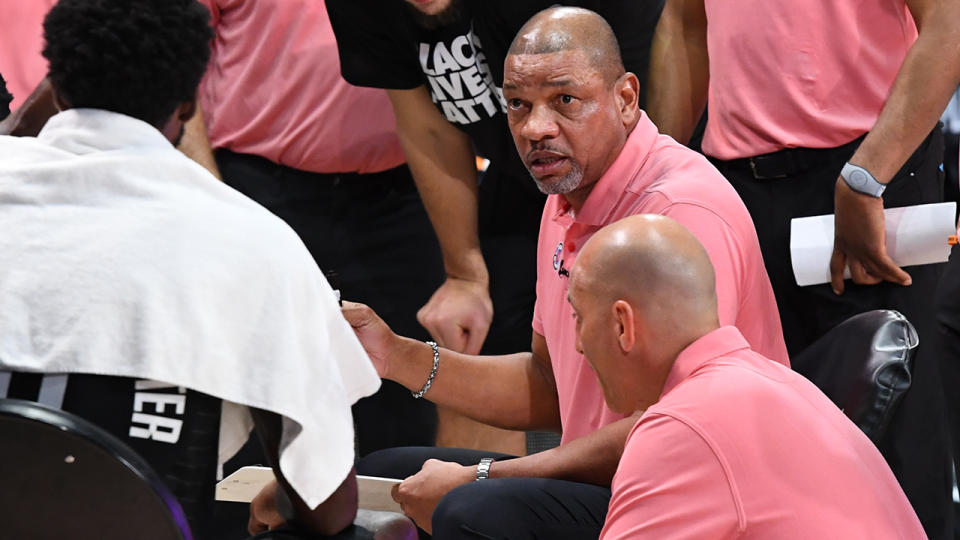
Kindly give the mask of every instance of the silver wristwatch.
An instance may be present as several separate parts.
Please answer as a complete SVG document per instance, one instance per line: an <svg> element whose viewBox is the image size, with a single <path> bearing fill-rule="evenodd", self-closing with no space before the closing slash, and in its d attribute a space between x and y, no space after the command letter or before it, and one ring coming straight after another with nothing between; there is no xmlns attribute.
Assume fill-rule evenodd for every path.
<svg viewBox="0 0 960 540"><path fill-rule="evenodd" d="M483 480L489 478L489 473L491 465L495 459L492 458L482 458L479 463L477 469L476 477L476 481Z"/></svg>
<svg viewBox="0 0 960 540"><path fill-rule="evenodd" d="M878 198L882 196L886 186L875 179L871 173L862 167L847 162L843 167L840 174L841 177L852 190Z"/></svg>

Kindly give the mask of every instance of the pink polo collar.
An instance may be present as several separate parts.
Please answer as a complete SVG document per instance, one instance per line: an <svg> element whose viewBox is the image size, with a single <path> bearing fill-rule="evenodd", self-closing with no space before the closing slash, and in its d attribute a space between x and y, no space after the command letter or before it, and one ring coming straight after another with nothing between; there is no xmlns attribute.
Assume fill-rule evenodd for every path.
<svg viewBox="0 0 960 540"><path fill-rule="evenodd" d="M705 364L715 359L743 349L749 349L749 344L735 326L723 326L701 337L685 348L678 356L665 382L661 395L661 399Z"/></svg>
<svg viewBox="0 0 960 540"><path fill-rule="evenodd" d="M658 135L658 129L649 119L644 111L640 111L641 117L629 135L621 151L613 163L595 184L579 213L573 218L576 222L597 226L608 224L611 216L616 207L612 202L619 201L628 185L633 183L632 188L640 190L655 179L652 175L647 179L640 172ZM557 217L568 212L570 207L565 198L561 196L563 202L560 206ZM641 181L636 184L635 179Z"/></svg>

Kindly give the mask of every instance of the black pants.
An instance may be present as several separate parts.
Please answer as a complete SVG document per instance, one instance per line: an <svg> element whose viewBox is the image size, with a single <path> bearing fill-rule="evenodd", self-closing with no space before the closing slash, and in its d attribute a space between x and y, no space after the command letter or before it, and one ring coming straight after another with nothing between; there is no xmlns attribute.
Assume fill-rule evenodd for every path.
<svg viewBox="0 0 960 540"><path fill-rule="evenodd" d="M951 428L951 440L956 470L960 472L960 246L954 246L940 283L936 297L936 311L941 379L946 399L948 424Z"/></svg>
<svg viewBox="0 0 960 540"><path fill-rule="evenodd" d="M960 134L956 133L949 133L944 131L944 177L944 197L945 201L957 201L960 205L960 171L958 171L958 157L960 157Z"/></svg>
<svg viewBox="0 0 960 540"><path fill-rule="evenodd" d="M556 540L597 539L602 528L611 494L609 488L567 481L541 478L492 478L456 487L441 500L432 517L433 535L439 539L507 539L511 540L532 539ZM484 456L502 460L512 457L503 454L466 449L410 447L391 449L373 453L357 462L357 474L397 478L404 478L418 472L426 460L432 458L468 465L476 465ZM420 537L430 538L423 532Z"/></svg>
<svg viewBox="0 0 960 540"><path fill-rule="evenodd" d="M785 178L757 179L747 159L715 163L740 194L754 221L765 263L777 300L788 351L793 356L839 323L857 313L882 308L900 310L917 329L921 341L914 367L912 384L879 447L912 504L930 538L948 538L952 533L950 456L938 357L928 344L935 334L933 302L937 284L943 265L930 265L906 268L914 283L909 288L887 283L871 286L860 286L848 281L843 296L836 296L828 284L804 287L797 286L792 269L789 248L790 220L794 218L834 213L834 186L843 164L856 149L857 142L834 150L791 152L786 166L791 169ZM943 184L940 167L943 154L942 138L938 127L923 143L889 184L883 197L886 208L940 202L943 196ZM783 162L781 154L772 159Z"/></svg>
<svg viewBox="0 0 960 540"><path fill-rule="evenodd" d="M321 269L336 272L343 299L368 304L399 334L420 339L429 337L416 320L415 314L442 282L443 268L438 244L409 172L405 166L374 174L316 174L285 167L259 157L218 150L215 156L225 182L264 206L289 224L301 238ZM408 391L396 383L386 381L376 395L358 401L354 409L359 454L399 445L433 444L436 427L436 408L425 400L414 400Z"/></svg>

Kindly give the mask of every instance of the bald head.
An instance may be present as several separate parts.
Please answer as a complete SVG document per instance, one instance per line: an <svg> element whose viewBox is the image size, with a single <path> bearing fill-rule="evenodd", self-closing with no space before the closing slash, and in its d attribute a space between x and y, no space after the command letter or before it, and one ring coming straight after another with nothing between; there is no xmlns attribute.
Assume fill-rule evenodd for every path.
<svg viewBox="0 0 960 540"><path fill-rule="evenodd" d="M706 251L694 236L680 224L666 217L655 215L641 215L629 217L603 228L588 241L578 258L570 277L578 287L601 299L612 302L621 299L628 301L656 323L672 326L671 330L686 333L681 327L697 326L690 331L697 333L704 327L711 329L717 325L717 305L714 270Z"/></svg>
<svg viewBox="0 0 960 540"><path fill-rule="evenodd" d="M533 16L520 30L511 45L508 55L537 55L577 49L585 51L609 84L625 73L618 42L611 27L600 15L587 9L571 7L554 7L542 11Z"/></svg>
<svg viewBox="0 0 960 540"><path fill-rule="evenodd" d="M658 400L676 358L690 344L719 327L714 272L707 253L693 235L677 222L657 214L627 217L600 230L584 246L571 270L568 297L577 321L577 348L594 368L608 404L612 410L628 414L645 408Z"/></svg>

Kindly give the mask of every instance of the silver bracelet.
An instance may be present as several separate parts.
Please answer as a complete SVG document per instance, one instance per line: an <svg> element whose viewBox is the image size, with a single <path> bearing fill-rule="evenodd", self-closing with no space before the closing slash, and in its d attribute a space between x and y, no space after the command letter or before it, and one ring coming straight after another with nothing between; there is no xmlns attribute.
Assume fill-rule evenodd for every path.
<svg viewBox="0 0 960 540"><path fill-rule="evenodd" d="M428 378L422 389L417 392L411 392L413 398L418 399L422 398L426 392L430 389L437 372L439 364L439 349L437 343L428 340L427 344L433 349L433 366Z"/></svg>

